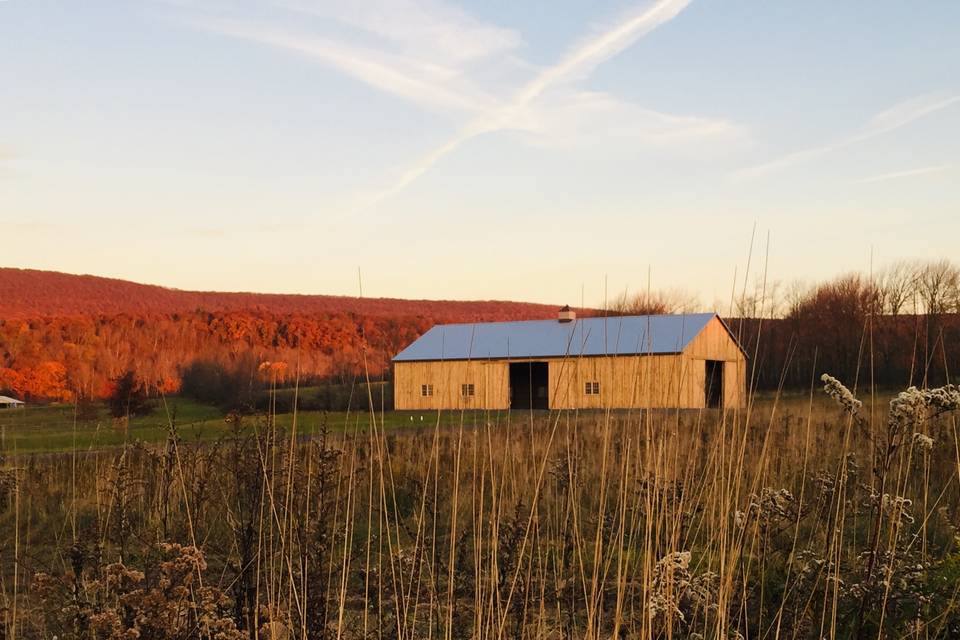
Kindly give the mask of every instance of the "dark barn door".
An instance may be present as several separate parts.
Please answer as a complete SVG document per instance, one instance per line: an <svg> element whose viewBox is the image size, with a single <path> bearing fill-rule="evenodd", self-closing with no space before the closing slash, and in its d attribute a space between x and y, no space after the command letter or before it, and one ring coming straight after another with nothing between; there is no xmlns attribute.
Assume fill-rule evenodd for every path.
<svg viewBox="0 0 960 640"><path fill-rule="evenodd" d="M545 410L549 408L548 385L548 364L544 362L517 362L509 364L510 405L511 409L530 409Z"/></svg>
<svg viewBox="0 0 960 640"><path fill-rule="evenodd" d="M723 379L724 361L707 360L705 363L706 369L705 374L705 392L706 406L709 408L722 408L723 400Z"/></svg>

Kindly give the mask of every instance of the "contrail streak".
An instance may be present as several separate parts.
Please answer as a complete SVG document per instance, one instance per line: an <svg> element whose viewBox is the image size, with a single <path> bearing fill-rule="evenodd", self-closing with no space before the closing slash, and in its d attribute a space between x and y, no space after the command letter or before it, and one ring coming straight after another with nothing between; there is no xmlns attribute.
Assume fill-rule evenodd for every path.
<svg viewBox="0 0 960 640"><path fill-rule="evenodd" d="M401 191L425 173L442 159L468 141L480 135L508 128L527 107L550 88L579 75L586 75L605 61L622 51L659 26L671 20L690 4L691 0L662 0L578 46L555 65L544 70L520 90L507 105L495 108L474 119L450 139L421 157L401 174L397 181L387 188L373 194L360 207L371 206Z"/></svg>

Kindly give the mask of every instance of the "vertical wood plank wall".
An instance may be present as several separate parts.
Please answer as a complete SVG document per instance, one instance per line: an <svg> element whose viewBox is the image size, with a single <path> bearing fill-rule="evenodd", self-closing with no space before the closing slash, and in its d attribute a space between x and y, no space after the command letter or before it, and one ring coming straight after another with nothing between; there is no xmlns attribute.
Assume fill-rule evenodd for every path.
<svg viewBox="0 0 960 640"><path fill-rule="evenodd" d="M718 318L714 318L687 347L683 353L670 355L572 357L564 359L533 359L548 363L550 409L653 408L705 408L705 384L706 360L724 361L724 407L744 407L746 399L746 363L744 355ZM400 410L451 409L472 408L509 409L509 362L504 360L487 361L454 361L398 362L394 364L395 409ZM461 384L475 384L475 396L467 399L461 396ZM600 383L600 395L585 394L585 385L588 381ZM433 384L434 396L425 398L421 395L421 384Z"/></svg>
<svg viewBox="0 0 960 640"><path fill-rule="evenodd" d="M696 371L690 371L684 358L679 355L652 355L648 356L590 357L549 361L550 393L550 408L555 409L596 408L646 408L699 406L688 382L691 376L696 377ZM585 382L600 382L600 395L588 395L585 391Z"/></svg>
<svg viewBox="0 0 960 640"><path fill-rule="evenodd" d="M454 409L469 408L504 409L509 408L509 364L505 361L469 361L394 362L394 401L396 410ZM461 397L461 384L474 384L474 397ZM433 397L425 397L420 394L422 384L433 384Z"/></svg>
<svg viewBox="0 0 960 640"><path fill-rule="evenodd" d="M747 393L746 392L746 361L742 356L741 359L734 361L726 361L724 365L724 407L731 408L742 408L746 406Z"/></svg>

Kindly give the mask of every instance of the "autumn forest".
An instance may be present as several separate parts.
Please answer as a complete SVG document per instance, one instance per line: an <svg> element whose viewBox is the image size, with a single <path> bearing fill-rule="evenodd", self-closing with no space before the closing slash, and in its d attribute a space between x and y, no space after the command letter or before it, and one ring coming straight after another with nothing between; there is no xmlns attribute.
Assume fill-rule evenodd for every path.
<svg viewBox="0 0 960 640"><path fill-rule="evenodd" d="M506 302L376 300L341 297L183 292L110 279L13 269L0 269L0 390L34 401L103 398L122 375L132 371L150 394L178 392L188 369L200 362L227 371L269 363L281 382L287 379L345 381L364 374L378 380L388 376L390 358L435 323L544 318L554 315L555 306ZM764 389L808 387L815 369L832 371L846 379L891 386L915 383L942 384L960 365L957 353L946 346L960 344L960 278L955 265L944 261L926 264L897 263L872 278L856 273L802 288L771 285L741 297L728 323L749 353L754 386ZM585 314L671 313L691 304L667 293L621 297L606 310L580 310Z"/></svg>

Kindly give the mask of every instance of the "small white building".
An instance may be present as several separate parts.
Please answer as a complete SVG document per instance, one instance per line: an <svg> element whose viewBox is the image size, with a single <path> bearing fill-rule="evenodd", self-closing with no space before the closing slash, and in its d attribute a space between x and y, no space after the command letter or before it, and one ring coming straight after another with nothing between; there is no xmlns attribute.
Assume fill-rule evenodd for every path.
<svg viewBox="0 0 960 640"><path fill-rule="evenodd" d="M0 395L0 409L21 409L25 407L25 403L22 401L11 397L5 396Z"/></svg>

